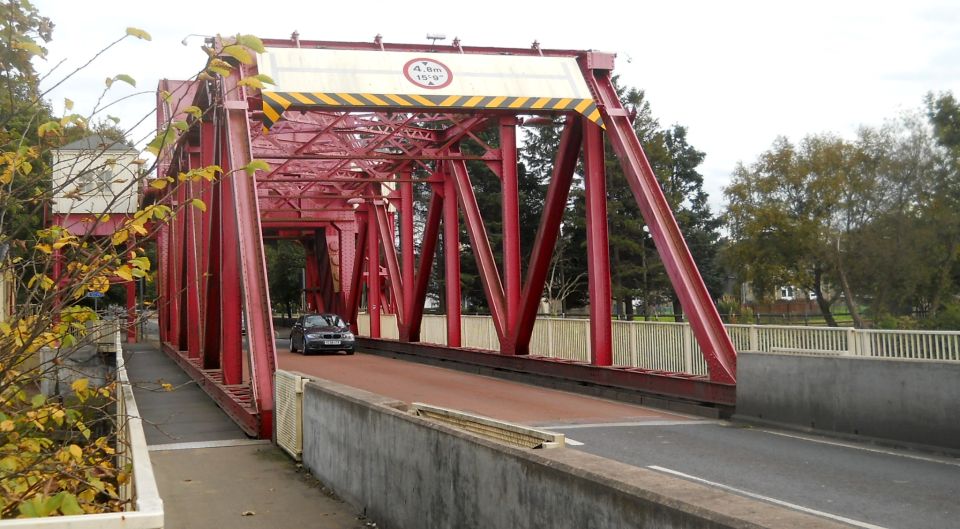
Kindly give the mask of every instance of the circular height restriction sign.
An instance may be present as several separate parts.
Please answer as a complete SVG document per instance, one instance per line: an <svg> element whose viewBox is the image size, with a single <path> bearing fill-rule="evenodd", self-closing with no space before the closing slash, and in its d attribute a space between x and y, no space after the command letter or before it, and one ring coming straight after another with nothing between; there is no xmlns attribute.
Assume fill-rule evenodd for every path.
<svg viewBox="0 0 960 529"><path fill-rule="evenodd" d="M409 81L418 86L429 89L439 89L448 86L451 82L453 78L453 73L446 65L434 59L422 58L417 58L407 62L404 66L404 75Z"/></svg>

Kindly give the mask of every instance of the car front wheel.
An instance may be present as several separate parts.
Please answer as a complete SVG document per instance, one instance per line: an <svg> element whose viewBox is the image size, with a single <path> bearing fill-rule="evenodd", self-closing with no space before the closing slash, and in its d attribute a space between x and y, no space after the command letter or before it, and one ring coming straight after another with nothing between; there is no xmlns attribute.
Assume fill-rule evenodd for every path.
<svg viewBox="0 0 960 529"><path fill-rule="evenodd" d="M291 335L290 339L290 343L289 348L290 353L296 353L297 351L294 344L295 343L293 338Z"/></svg>

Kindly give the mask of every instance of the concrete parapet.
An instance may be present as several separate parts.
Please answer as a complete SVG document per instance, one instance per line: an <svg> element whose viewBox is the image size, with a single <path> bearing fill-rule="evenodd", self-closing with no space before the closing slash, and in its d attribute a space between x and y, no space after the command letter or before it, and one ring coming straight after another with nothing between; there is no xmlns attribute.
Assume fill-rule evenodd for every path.
<svg viewBox="0 0 960 529"><path fill-rule="evenodd" d="M517 448L412 415L401 402L327 381L310 381L303 390L303 463L323 482L387 529L474 528L608 528L646 527L669 528L750 528L841 527L833 522L633 466L567 448L541 450Z"/></svg>
<svg viewBox="0 0 960 529"><path fill-rule="evenodd" d="M738 357L737 419L759 421L813 430L835 432L843 435L894 441L901 443L960 450L960 363L914 360L744 352Z"/></svg>

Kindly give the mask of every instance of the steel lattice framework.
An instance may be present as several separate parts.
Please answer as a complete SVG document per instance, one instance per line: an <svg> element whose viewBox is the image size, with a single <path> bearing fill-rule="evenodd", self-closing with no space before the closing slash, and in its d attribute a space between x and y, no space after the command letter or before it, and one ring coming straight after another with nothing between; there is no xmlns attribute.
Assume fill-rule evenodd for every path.
<svg viewBox="0 0 960 529"><path fill-rule="evenodd" d="M385 94L334 94L274 93L241 86L238 80L258 73L258 66L235 64L240 75L201 81L161 81L158 103L158 124L185 117L183 109L192 104L204 111L161 162L161 174L174 174L216 163L228 174L213 182L181 182L168 199L179 205L199 197L209 206L206 212L187 207L158 237L161 337L166 350L252 435L271 436L276 357L263 246L264 237L301 240L307 252L306 291L309 305L316 310L337 312L354 324L365 286L371 338L380 338L380 313L396 313L402 342L419 342L424 303L435 252L443 232L445 285L448 347L461 345L459 222L462 215L499 340L501 356L526 355L577 163L582 155L586 200L592 366L610 372L612 361L611 298L604 163L604 135L615 151L709 367L709 379L619 368L617 377L661 377L680 395L731 395L737 356L612 83L613 55L598 52L386 44L378 40L372 43L265 40L267 48L302 48L503 56L573 58L593 98L587 100L408 97ZM562 116L565 123L530 261L521 267L517 169L517 128L523 116ZM499 177L502 187L503 271L494 255L467 168L467 160L481 160ZM414 183L427 183L431 191L418 256L414 244ZM270 169L251 176L241 170L253 160L266 161ZM496 147L483 142L478 131L497 131ZM244 316L248 344L245 348L240 330Z"/></svg>

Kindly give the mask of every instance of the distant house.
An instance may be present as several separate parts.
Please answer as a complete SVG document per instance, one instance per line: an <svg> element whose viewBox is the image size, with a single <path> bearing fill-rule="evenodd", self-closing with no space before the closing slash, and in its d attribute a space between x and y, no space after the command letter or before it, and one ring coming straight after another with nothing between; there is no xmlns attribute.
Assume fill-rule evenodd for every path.
<svg viewBox="0 0 960 529"><path fill-rule="evenodd" d="M73 142L53 151L53 175L54 197L52 210L55 215L71 215L97 213L135 213L138 205L137 150L122 143L96 135L92 135Z"/></svg>
<svg viewBox="0 0 960 529"><path fill-rule="evenodd" d="M802 313L807 312L814 313L820 310L816 302L816 294L794 285L782 285L774 290L769 297L763 299L755 293L750 282L743 282L740 286L740 300L742 305L753 307L756 312L780 314L785 313Z"/></svg>

